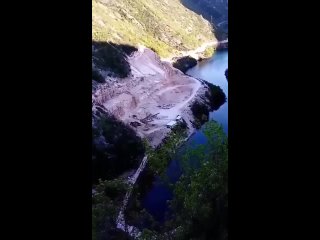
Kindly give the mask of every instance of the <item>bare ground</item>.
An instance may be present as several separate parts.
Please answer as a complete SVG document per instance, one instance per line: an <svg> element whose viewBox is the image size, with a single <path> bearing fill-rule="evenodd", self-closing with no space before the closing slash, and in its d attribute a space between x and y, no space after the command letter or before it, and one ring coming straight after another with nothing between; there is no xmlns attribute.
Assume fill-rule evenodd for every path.
<svg viewBox="0 0 320 240"><path fill-rule="evenodd" d="M93 94L93 102L102 104L110 113L129 125L133 122L137 124L134 128L140 137L145 137L150 141L151 145L156 146L160 143L170 130L166 126L166 124L177 117L177 115L181 115L186 122L189 128L189 133L193 133L193 127L191 123L193 117L189 107L190 103L198 97L203 96L206 88L201 82L194 78L185 75L180 71L172 67L170 63L162 61L152 50L142 47L127 60L130 63L132 75L124 79L119 79L111 78Z"/></svg>

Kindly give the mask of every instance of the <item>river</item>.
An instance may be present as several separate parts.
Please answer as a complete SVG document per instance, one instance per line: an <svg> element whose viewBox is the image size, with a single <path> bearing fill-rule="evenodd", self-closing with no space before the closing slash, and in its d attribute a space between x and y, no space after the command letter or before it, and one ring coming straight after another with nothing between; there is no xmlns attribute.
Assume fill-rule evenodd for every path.
<svg viewBox="0 0 320 240"><path fill-rule="evenodd" d="M146 209L155 219L161 223L163 223L170 214L167 201L173 199L173 194L167 182L163 181L159 176L155 176L149 190L142 196L141 203L142 207ZM194 68L191 69L186 73L192 76L203 79L216 85L221 87L227 97L228 97L228 82L225 76L225 71L228 67L228 50L220 50L215 53L212 58L198 63ZM169 165L166 173L170 183L175 183L179 178L181 174L181 170L179 160L186 148L191 147L198 144L202 144L206 142L206 138L200 129L194 133L188 141L178 150L176 155ZM228 100L218 110L210 113L210 118L221 124L226 134L228 134Z"/></svg>
<svg viewBox="0 0 320 240"><path fill-rule="evenodd" d="M227 98L228 96L228 82L225 76L225 71L228 67L228 50L221 50L216 52L212 58L203 61L199 63L193 68L186 72L189 75L203 79L213 84L221 87ZM222 124L224 130L227 135L228 131L228 100L227 102L221 106L218 110L210 113L210 119L213 119Z"/></svg>

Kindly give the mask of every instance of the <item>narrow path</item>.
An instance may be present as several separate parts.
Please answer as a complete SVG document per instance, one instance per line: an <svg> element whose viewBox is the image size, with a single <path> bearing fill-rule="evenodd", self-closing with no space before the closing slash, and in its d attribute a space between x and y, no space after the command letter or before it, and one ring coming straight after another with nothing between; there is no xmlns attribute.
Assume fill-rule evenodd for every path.
<svg viewBox="0 0 320 240"><path fill-rule="evenodd" d="M207 48L211 46L218 45L220 43L224 43L228 42L228 39L222 41L214 40L216 41L207 42L203 44L199 47L197 49L188 51L184 51L180 52L180 54L181 56L178 57L182 57L191 56L197 59L198 58L197 54L200 53L204 52L206 49ZM176 56L172 57L166 58L161 58L162 61L173 63L173 58L176 57Z"/></svg>
<svg viewBox="0 0 320 240"><path fill-rule="evenodd" d="M122 206L120 210L116 221L117 227L117 228L123 230L121 231L127 232L130 236L135 238L139 236L141 234L139 230L136 227L126 224L125 219L124 212L127 206L127 205L132 193L133 187L137 180L140 174L143 170L147 164L148 160L147 156L144 156L143 160L141 162L139 167L136 171L134 175L129 180L129 187L124 199L123 202Z"/></svg>
<svg viewBox="0 0 320 240"><path fill-rule="evenodd" d="M219 28L222 24L227 22L227 20L223 21L217 24L217 25Z"/></svg>

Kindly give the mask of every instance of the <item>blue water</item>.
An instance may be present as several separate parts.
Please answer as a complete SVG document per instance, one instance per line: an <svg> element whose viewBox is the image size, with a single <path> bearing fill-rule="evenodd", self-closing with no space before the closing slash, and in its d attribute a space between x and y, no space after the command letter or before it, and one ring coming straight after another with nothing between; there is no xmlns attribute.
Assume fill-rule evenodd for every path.
<svg viewBox="0 0 320 240"><path fill-rule="evenodd" d="M228 67L228 50L223 50L215 53L213 57L206 61L201 62L196 66L188 71L187 74L196 77L203 79L213 84L221 87L227 98L228 96L228 82L225 76L225 71ZM227 135L228 131L228 101L221 106L218 110L210 113L210 119L213 119L222 124L224 130Z"/></svg>
<svg viewBox="0 0 320 240"><path fill-rule="evenodd" d="M156 175L151 188L142 198L142 207L146 209L154 218L156 220L162 223L166 220L168 212L169 211L167 201L173 199L173 194L167 182L176 183L181 175L182 171L179 163L179 159L186 148L190 148L199 144L204 144L208 141L200 129L193 134L192 136L178 152L175 157L170 163L167 169L166 174L169 181L165 181ZM228 51L226 50L216 52L212 58L201 62L196 66L187 72L189 75L203 79L221 87L227 97L228 97L228 83L225 75L225 71L228 67ZM210 113L209 117L221 124L226 134L228 134L228 101L216 111Z"/></svg>

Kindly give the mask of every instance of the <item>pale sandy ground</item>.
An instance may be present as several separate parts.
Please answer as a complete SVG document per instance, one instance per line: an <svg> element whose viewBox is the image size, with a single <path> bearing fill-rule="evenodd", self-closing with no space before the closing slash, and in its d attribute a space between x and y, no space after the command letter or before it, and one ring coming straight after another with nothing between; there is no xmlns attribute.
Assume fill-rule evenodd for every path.
<svg viewBox="0 0 320 240"><path fill-rule="evenodd" d="M196 79L185 75L180 71L172 67L170 62L161 61L159 57L149 49L143 47L139 47L139 51L135 52L128 60L131 67L132 75L124 79L108 78L106 84L100 85L98 90L94 92L92 98L94 111L97 104L103 105L106 110L122 121L129 125L132 122L137 122L142 125L137 127L131 127L143 138L147 138L153 147L158 146L171 130L165 125L179 115L184 119L188 126L188 135L192 134L194 130L192 123L194 120L190 107L191 102L196 100L203 101L207 86ZM137 228L127 225L124 216L124 211L132 192L132 187L147 163L148 158L145 156L137 170L127 174L122 177L128 177L128 182L130 186L127 192L121 209L117 218L117 228L129 233L134 239L141 234Z"/></svg>
<svg viewBox="0 0 320 240"><path fill-rule="evenodd" d="M159 57L151 50L140 46L139 50L132 55L128 60L131 66L132 75L124 79L108 79L107 83L99 88L93 96L94 101L103 105L108 111L119 119L128 124L131 122L138 122L142 125L134 128L140 137L145 137L150 141L151 145L156 146L160 143L170 130L166 126L166 124L177 117L177 115L181 115L187 123L191 133L193 129L191 122L193 117L189 108L189 104L199 95L203 95L206 88L199 80L185 75L180 71L172 67L170 63L161 61Z"/></svg>

